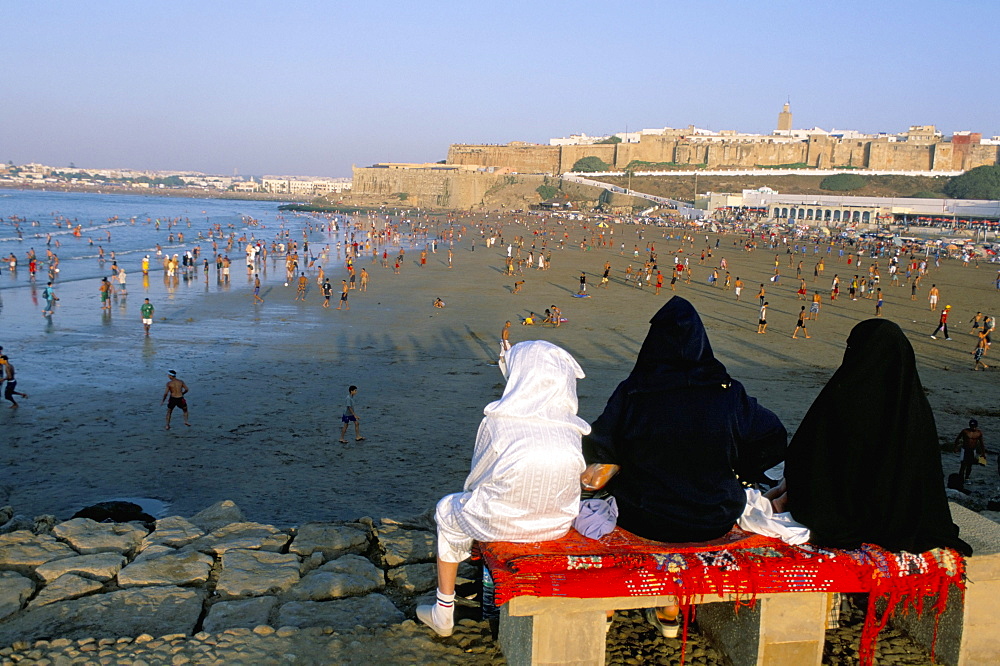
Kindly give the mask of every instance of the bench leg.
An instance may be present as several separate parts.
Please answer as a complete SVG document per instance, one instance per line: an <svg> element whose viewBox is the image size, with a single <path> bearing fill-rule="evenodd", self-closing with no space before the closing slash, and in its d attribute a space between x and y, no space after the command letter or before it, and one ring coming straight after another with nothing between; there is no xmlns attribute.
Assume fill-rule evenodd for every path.
<svg viewBox="0 0 1000 666"><path fill-rule="evenodd" d="M603 610L565 613L547 612L531 616L511 616L505 603L501 608L499 640L505 658L510 666L604 666L606 645L606 615Z"/></svg>
<svg viewBox="0 0 1000 666"><path fill-rule="evenodd" d="M1000 620L997 615L997 601L1000 597L1000 553L973 557L966 560L968 581L964 601L959 590L954 586L950 589L947 606L939 621L935 649L936 662L947 666L970 666L978 664L996 663L1000 652ZM925 613L921 617L913 612L897 612L892 619L892 624L905 631L915 640L929 650L932 643L934 632L934 614L931 609L937 599L925 598Z"/></svg>
<svg viewBox="0 0 1000 666"><path fill-rule="evenodd" d="M696 610L699 628L719 650L728 656L734 666L751 666L757 664L769 666L781 666L789 664L817 666L821 664L825 638L827 599L826 593L788 593L760 599L753 608L742 606L738 608L732 601L700 604Z"/></svg>

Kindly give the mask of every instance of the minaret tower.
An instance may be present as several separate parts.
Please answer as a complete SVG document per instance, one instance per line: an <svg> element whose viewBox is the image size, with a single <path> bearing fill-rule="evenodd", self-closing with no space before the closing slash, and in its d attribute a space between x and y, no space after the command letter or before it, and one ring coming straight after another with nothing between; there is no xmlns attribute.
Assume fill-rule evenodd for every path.
<svg viewBox="0 0 1000 666"><path fill-rule="evenodd" d="M788 102L786 102L783 107L782 111L778 114L777 131L780 133L789 133L792 129L792 114L790 111L790 106Z"/></svg>

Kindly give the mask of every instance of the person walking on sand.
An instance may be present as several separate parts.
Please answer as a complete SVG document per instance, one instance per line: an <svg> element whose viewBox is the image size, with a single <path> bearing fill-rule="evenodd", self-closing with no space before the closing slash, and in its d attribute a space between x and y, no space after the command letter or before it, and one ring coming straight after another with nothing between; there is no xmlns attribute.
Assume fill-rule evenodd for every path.
<svg viewBox="0 0 1000 666"><path fill-rule="evenodd" d="M943 331L946 340L950 341L951 339L948 333L947 320L951 307L950 305L946 305L939 318L939 324L930 337L936 340L937 333Z"/></svg>
<svg viewBox="0 0 1000 666"><path fill-rule="evenodd" d="M806 339L811 337L808 334L805 322L808 318L805 306L801 306L798 315L798 321L792 335L792 339L797 339L797 332L801 329Z"/></svg>
<svg viewBox="0 0 1000 666"><path fill-rule="evenodd" d="M102 277L99 289L101 304L101 309L111 310L110 299L110 293L111 286L106 277Z"/></svg>
<svg viewBox="0 0 1000 666"><path fill-rule="evenodd" d="M736 301L740 301L741 294L744 284L738 275L734 284L735 285L734 289L735 293Z"/></svg>
<svg viewBox="0 0 1000 666"><path fill-rule="evenodd" d="M978 427L977 419L970 419L968 428L963 429L956 438L954 445L954 452L962 452L959 475L966 481L970 479L972 468L977 464L980 457L984 458L986 454L985 443L982 431Z"/></svg>
<svg viewBox="0 0 1000 666"><path fill-rule="evenodd" d="M981 366L984 371L988 369L988 365L982 362L982 358L987 348L987 344L986 333L979 333L978 336L977 344L973 352L974 360L974 364L973 371L978 370Z"/></svg>
<svg viewBox="0 0 1000 666"><path fill-rule="evenodd" d="M876 293L876 302L875 307L876 317L882 317L882 309L884 301L882 292L881 288L877 288Z"/></svg>
<svg viewBox="0 0 1000 666"><path fill-rule="evenodd" d="M253 296L254 298L253 303L255 304L259 303L264 304L264 299L260 295L261 282L259 276L259 274L255 274L254 279L254 289Z"/></svg>
<svg viewBox="0 0 1000 666"><path fill-rule="evenodd" d="M294 300L300 300L305 301L306 291L308 284L308 280L304 274L304 272L301 272L297 282L297 292L296 296Z"/></svg>
<svg viewBox="0 0 1000 666"><path fill-rule="evenodd" d="M188 407L185 396L189 389L184 382L177 377L176 371L171 370L167 372L169 379L166 385L164 393L161 399L161 405L167 400L166 424L165 429L169 431L171 420L172 412L175 407L181 407L184 418L184 424L190 427L189 418Z"/></svg>
<svg viewBox="0 0 1000 666"><path fill-rule="evenodd" d="M350 385L345 410L342 416L342 420L343 426L339 442L344 444L348 443L345 437L349 424L353 422L355 430L355 441L363 441L365 438L360 435L360 420L356 414L354 397L358 390L357 386Z"/></svg>
<svg viewBox="0 0 1000 666"><path fill-rule="evenodd" d="M761 305L759 313L759 319L757 333L760 334L766 334L767 321L766 318L766 313L769 303L765 301Z"/></svg>
<svg viewBox="0 0 1000 666"><path fill-rule="evenodd" d="M765 296L766 292L765 289L764 284L760 284L759 291L757 295L760 305L763 306L765 305Z"/></svg>
<svg viewBox="0 0 1000 666"><path fill-rule="evenodd" d="M150 302L149 298L145 298L144 302L140 307L141 318L146 337L150 335L150 330L153 319L154 307Z"/></svg>
<svg viewBox="0 0 1000 666"><path fill-rule="evenodd" d="M12 403L10 409L15 409L20 406L14 399L15 394L25 399L29 396L24 393L16 391L17 384L15 370L14 366L10 362L8 356L4 355L0 355L0 365L2 365L3 371L2 379L7 382L4 388L4 398Z"/></svg>
<svg viewBox="0 0 1000 666"><path fill-rule="evenodd" d="M501 368L502 371L506 364L506 353L511 347L509 340L509 334L511 323L508 319L503 327L500 334L500 351L498 359L498 364Z"/></svg>
<svg viewBox="0 0 1000 666"><path fill-rule="evenodd" d="M340 304L334 309L341 310L343 306L345 309L349 311L348 294L349 287L346 280L342 280L342 292L340 298Z"/></svg>
<svg viewBox="0 0 1000 666"><path fill-rule="evenodd" d="M43 291L42 296L46 303L46 305L42 312L43 317L52 315L54 312L55 302L59 300L52 286L52 282L48 282L46 287Z"/></svg>
<svg viewBox="0 0 1000 666"><path fill-rule="evenodd" d="M321 287L322 293L324 297L323 308L330 308L330 299L333 292L333 288L329 280L329 278L325 278L324 282L323 282Z"/></svg>
<svg viewBox="0 0 1000 666"><path fill-rule="evenodd" d="M818 318L822 302L822 297L818 291L814 291L814 294L812 299L812 303L810 307L810 320L818 320Z"/></svg>
<svg viewBox="0 0 1000 666"><path fill-rule="evenodd" d="M928 297L929 302L931 311L936 311L939 298L939 291L935 284L932 284Z"/></svg>

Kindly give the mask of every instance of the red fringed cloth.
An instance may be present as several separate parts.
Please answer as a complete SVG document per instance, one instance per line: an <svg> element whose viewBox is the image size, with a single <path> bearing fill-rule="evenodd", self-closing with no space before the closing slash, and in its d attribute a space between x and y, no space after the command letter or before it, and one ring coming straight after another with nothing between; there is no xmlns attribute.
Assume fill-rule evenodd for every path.
<svg viewBox="0 0 1000 666"><path fill-rule="evenodd" d="M699 596L736 595L752 604L757 594L786 592L869 593L869 605L859 655L863 664L871 664L877 635L899 603L923 613L924 597L936 597L936 619L944 610L951 584L964 591L964 560L958 552L944 548L921 553L893 553L868 543L855 550L837 550L808 544L793 546L771 537L745 532L735 527L725 537L706 543L668 544L647 540L619 528L599 540L589 539L572 530L560 540L534 543L491 542L477 544L494 580L497 607L517 596L593 598L674 595L684 606ZM889 602L881 617L877 617L876 601L883 597Z"/></svg>

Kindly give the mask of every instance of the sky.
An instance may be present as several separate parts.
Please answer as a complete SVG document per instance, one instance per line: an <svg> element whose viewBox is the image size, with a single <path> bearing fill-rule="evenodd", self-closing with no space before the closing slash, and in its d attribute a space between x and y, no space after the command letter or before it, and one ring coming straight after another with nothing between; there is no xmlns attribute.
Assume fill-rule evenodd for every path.
<svg viewBox="0 0 1000 666"><path fill-rule="evenodd" d="M994 0L945 3L922 0L810 1L595 2L588 0L422 1L174 2L0 2L0 160L61 166L200 171L213 174L351 176L351 167L383 162L432 162L445 159L450 143L548 142L549 138L579 133L598 135L643 128L684 127L771 133L783 103L790 100L796 128L853 129L865 132L902 132L912 125L934 124L946 134L963 129L1000 135L1000 85L995 27L1000 21L1000 4Z"/></svg>

